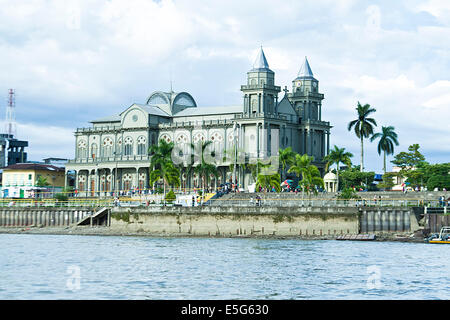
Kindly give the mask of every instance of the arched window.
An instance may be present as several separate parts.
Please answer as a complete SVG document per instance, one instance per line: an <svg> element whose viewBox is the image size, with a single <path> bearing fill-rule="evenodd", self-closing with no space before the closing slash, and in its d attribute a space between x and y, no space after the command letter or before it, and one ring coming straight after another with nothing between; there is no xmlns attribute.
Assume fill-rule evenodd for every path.
<svg viewBox="0 0 450 320"><path fill-rule="evenodd" d="M116 143L116 147L115 154L117 155L121 155L122 153L122 140L123 139L119 138Z"/></svg>
<svg viewBox="0 0 450 320"><path fill-rule="evenodd" d="M211 140L213 144L214 148L213 149L215 153L222 153L223 143L223 141L224 139L222 134L218 132L214 132L211 136Z"/></svg>
<svg viewBox="0 0 450 320"><path fill-rule="evenodd" d="M126 191L130 190L132 187L132 175L128 173L126 174L124 174L122 178L123 182L123 189Z"/></svg>
<svg viewBox="0 0 450 320"><path fill-rule="evenodd" d="M110 138L108 137L103 140L103 156L106 157L110 157L112 156L113 144L113 140Z"/></svg>
<svg viewBox="0 0 450 320"><path fill-rule="evenodd" d="M164 134L159 138L164 140L168 143L170 143L172 141L171 136L167 134Z"/></svg>
<svg viewBox="0 0 450 320"><path fill-rule="evenodd" d="M78 178L78 190L81 191L85 191L86 183L86 176L82 175L79 175Z"/></svg>
<svg viewBox="0 0 450 320"><path fill-rule="evenodd" d="M87 154L86 149L86 141L84 140L80 140L78 143L78 151L77 149L78 158L86 158Z"/></svg>
<svg viewBox="0 0 450 320"><path fill-rule="evenodd" d="M147 154L146 141L145 137L141 136L137 139L137 154L140 155L145 155Z"/></svg>
<svg viewBox="0 0 450 320"><path fill-rule="evenodd" d="M133 141L131 137L126 137L124 141L124 154L125 156L129 156L133 154Z"/></svg>
<svg viewBox="0 0 450 320"><path fill-rule="evenodd" d="M204 142L205 141L206 141L205 137L202 133L198 133L194 136L193 141L195 144Z"/></svg>

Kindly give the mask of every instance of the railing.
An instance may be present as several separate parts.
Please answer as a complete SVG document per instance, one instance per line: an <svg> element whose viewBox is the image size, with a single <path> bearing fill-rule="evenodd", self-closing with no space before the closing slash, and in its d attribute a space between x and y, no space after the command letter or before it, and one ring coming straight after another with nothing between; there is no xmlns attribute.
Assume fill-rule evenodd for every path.
<svg viewBox="0 0 450 320"><path fill-rule="evenodd" d="M68 163L77 164L93 164L109 162L130 161L145 161L150 160L151 157L147 155L132 155L128 156L122 155L124 156L114 157L108 157L86 158L81 158L70 160L68 160Z"/></svg>
<svg viewBox="0 0 450 320"><path fill-rule="evenodd" d="M212 201L212 206L262 206L293 207L301 206L302 207L423 207L434 207L439 205L439 200L424 201L420 199L391 199L375 200L353 199L348 200L340 199L310 199L306 198L290 199L281 198L277 199L269 198L262 198L258 201L254 196L253 198L239 199L221 199L219 198ZM444 212L445 211L450 213L450 209L446 207L442 207L440 211Z"/></svg>

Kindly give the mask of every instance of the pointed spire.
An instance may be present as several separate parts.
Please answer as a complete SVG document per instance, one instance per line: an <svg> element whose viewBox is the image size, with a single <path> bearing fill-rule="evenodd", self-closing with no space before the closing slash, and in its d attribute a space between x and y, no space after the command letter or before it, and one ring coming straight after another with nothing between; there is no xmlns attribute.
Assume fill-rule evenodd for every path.
<svg viewBox="0 0 450 320"><path fill-rule="evenodd" d="M299 72L297 76L299 78L306 78L304 77L312 78L314 77L308 61L306 55L305 58L303 65L301 67Z"/></svg>
<svg viewBox="0 0 450 320"><path fill-rule="evenodd" d="M268 63L261 45L261 47L260 50L256 59L253 65L253 69L269 69L270 71Z"/></svg>

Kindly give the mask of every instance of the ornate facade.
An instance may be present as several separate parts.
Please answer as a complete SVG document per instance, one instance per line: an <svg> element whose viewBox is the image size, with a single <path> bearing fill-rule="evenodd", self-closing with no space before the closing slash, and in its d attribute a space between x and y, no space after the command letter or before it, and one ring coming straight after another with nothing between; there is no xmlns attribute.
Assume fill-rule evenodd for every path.
<svg viewBox="0 0 450 320"><path fill-rule="evenodd" d="M66 175L70 172L75 174L75 187L82 195L108 194L113 191L138 189L145 190L149 188L149 161L148 149L161 139L175 143L180 154L189 154L190 145L210 141L215 163L220 173L218 178L211 177L211 187L230 180L233 174L229 164L237 163L235 174L240 185L245 187L253 182L249 170L238 163L249 163L257 159L266 159L271 156L276 156L279 148L291 147L296 152L314 156L314 163L323 172L324 164L321 159L328 153L329 147L330 123L322 120L322 101L324 97L319 91L319 83L314 77L306 58L297 76L292 83L292 93L285 88L283 97L279 99L280 87L275 85L275 73L270 69L262 47L251 70L247 72L247 83L241 86L244 101L242 105L229 107L198 107L193 97L188 92L155 92L150 95L145 104L133 104L119 114L91 121L92 126L87 128L78 128L75 133L75 159L69 161L66 166ZM187 176L184 172L181 176L183 187L194 187L200 185L199 177L193 172Z"/></svg>

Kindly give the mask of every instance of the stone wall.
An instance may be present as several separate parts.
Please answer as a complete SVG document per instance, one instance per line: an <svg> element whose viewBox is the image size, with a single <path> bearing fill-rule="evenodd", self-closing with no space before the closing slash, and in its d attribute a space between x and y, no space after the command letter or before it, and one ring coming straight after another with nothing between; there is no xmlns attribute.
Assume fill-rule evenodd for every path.
<svg viewBox="0 0 450 320"><path fill-rule="evenodd" d="M187 208L171 207L166 208L156 207L148 209L134 209L116 208L111 211L111 229L126 232L141 232L172 235L181 234L204 236L227 235L256 235L303 236L314 235L357 234L359 229L358 212L357 208L343 208L339 210L328 208L277 208L233 208L201 207Z"/></svg>

